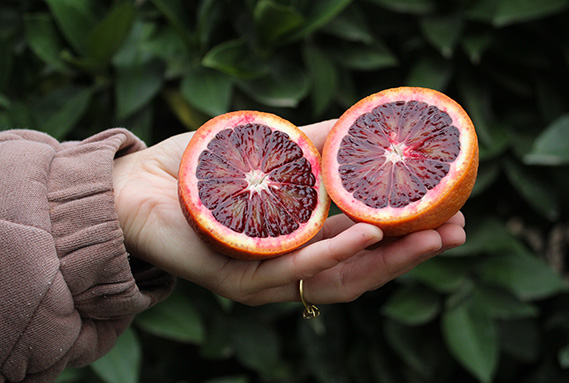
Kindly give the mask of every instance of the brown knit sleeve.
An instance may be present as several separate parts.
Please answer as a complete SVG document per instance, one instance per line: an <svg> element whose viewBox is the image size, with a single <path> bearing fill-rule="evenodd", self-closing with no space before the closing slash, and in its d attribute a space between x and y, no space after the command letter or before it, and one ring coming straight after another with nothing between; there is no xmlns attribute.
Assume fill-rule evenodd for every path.
<svg viewBox="0 0 569 383"><path fill-rule="evenodd" d="M118 335L127 328L135 315L163 299L171 292L174 282L173 277L140 261L130 261L123 243L123 237L115 211L112 184L113 158L142 149L145 145L125 129L110 129L81 142L59 143L47 135L32 131L7 131L0 134L0 382L49 382L54 380L65 367L86 365L106 353L114 344Z"/></svg>

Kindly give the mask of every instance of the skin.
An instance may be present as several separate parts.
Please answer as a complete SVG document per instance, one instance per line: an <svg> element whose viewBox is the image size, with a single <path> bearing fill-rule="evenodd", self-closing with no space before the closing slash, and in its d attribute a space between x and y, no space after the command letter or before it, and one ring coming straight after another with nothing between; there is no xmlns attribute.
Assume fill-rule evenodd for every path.
<svg viewBox="0 0 569 383"><path fill-rule="evenodd" d="M125 236L125 245L129 253L172 274L202 286L224 297L249 305L258 305L275 302L300 301L298 281L304 278L304 297L307 302L327 304L353 301L365 292L377 289L432 257L465 242L464 217L460 211L437 229L417 232L398 238L384 238L383 232L373 225L353 222L343 214L328 218L323 228L311 242L302 248L280 257L262 261L242 261L232 259L211 250L206 243L202 242L187 223L180 209L177 192L177 174L181 156L193 133L184 133L165 140L145 150L116 159L113 174L117 214ZM329 120L307 126L301 128L321 151L327 134L335 121Z"/></svg>

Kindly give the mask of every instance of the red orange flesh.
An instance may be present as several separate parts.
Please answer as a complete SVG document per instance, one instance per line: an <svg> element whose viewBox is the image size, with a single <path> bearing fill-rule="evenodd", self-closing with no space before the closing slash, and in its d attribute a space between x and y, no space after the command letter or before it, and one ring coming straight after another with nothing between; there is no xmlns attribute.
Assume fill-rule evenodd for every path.
<svg viewBox="0 0 569 383"><path fill-rule="evenodd" d="M476 133L470 118L461 106L443 93L431 89L414 87L401 87L382 91L362 99L346 111L338 120L328 135L322 152L325 185L331 198L340 209L354 220L372 223L383 229L386 235L399 236L419 230L436 228L453 216L466 202L474 185L478 167L478 146Z"/></svg>
<svg viewBox="0 0 569 383"><path fill-rule="evenodd" d="M215 250L238 259L266 259L287 253L303 245L319 231L327 217L330 201L323 184L320 155L312 143L303 132L291 123L273 114L251 111L238 111L216 117L207 122L195 132L182 157L179 172L179 195L182 209L188 221L198 234L210 243Z"/></svg>

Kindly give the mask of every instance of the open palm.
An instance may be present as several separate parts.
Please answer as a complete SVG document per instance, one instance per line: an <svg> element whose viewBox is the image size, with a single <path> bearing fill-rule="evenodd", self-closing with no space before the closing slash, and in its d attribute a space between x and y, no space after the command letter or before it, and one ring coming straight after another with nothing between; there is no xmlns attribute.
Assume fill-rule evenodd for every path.
<svg viewBox="0 0 569 383"><path fill-rule="evenodd" d="M177 276L198 284L228 298L251 305L299 300L298 282L305 279L305 299L315 303L331 303L352 301L365 292L379 287L434 255L463 243L465 239L463 214L458 213L438 229L418 232L396 239L383 237L382 231L373 225L361 223L355 224L343 214L328 218L323 228L311 242L302 248L280 257L263 261L242 261L229 258L213 251L200 239L186 222L179 204L177 192L177 174L181 156L193 133L186 133L168 139L148 149L115 159L114 180L118 216L125 235L127 249L131 254ZM333 121L326 121L302 128L320 150Z"/></svg>

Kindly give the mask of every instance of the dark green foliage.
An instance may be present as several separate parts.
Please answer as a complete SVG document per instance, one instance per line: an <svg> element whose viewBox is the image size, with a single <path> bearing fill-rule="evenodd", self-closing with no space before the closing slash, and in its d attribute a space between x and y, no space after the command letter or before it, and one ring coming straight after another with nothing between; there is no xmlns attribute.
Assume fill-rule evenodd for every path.
<svg viewBox="0 0 569 383"><path fill-rule="evenodd" d="M230 302L181 280L174 297L139 316L111 354L86 368L66 371L58 382L183 382L218 383L289 382L467 383L472 382L552 383L569 381L569 307L567 253L569 242L569 96L569 0L359 0L167 0L115 1L67 0L3 0L0 6L0 128L29 128L43 130L59 139L79 139L112 126L126 126L151 144L171 135L195 128L212 116L236 109L255 109L273 112L299 125L337 116L363 96L391 86L414 85L437 88L460 102L474 120L482 149L478 181L466 207L468 240L465 245L424 264L395 281L348 304L322 306L319 320L302 321L300 304L277 304L253 308Z"/></svg>

